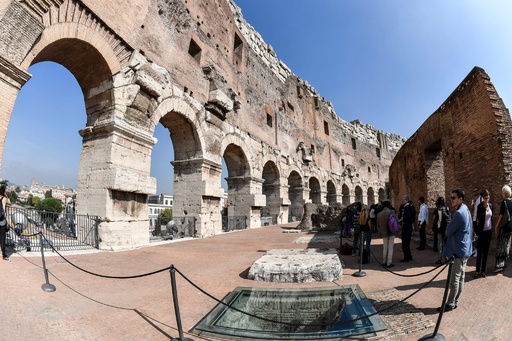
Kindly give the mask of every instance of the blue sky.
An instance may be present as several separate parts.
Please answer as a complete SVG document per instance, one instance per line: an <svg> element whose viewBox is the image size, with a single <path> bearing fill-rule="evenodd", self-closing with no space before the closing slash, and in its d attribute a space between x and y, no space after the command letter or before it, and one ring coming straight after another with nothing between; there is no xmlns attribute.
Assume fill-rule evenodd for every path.
<svg viewBox="0 0 512 341"><path fill-rule="evenodd" d="M296 75L310 83L323 97L332 102L338 115L349 122L356 119L373 125L378 129L408 137L435 111L475 66L481 66L488 74L506 106L512 105L512 26L509 22L512 17L512 2L501 0L408 1L404 0L318 0L313 2L304 0L235 0L240 7L245 18L273 48L277 55ZM81 138L77 132L85 126L86 120L82 94L74 77L59 64L41 63L32 66L28 71L34 76L21 90L13 112L5 145L1 177L21 185L28 184L33 176L38 182L76 188L81 145ZM157 193L172 193L172 146L166 130L159 125L155 134L159 141L153 151L151 175L157 179Z"/></svg>

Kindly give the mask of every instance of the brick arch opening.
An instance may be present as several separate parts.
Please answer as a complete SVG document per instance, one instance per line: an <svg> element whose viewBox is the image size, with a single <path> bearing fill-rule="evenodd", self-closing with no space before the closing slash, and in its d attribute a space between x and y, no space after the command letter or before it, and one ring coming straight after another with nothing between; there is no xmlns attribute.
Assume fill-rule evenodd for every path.
<svg viewBox="0 0 512 341"><path fill-rule="evenodd" d="M312 176L309 180L309 185L310 193L309 198L313 204L321 205L321 188L320 183L318 179Z"/></svg>
<svg viewBox="0 0 512 341"><path fill-rule="evenodd" d="M198 159L202 157L203 153L201 142L197 129L194 125L188 118L181 114L176 112L169 112L160 119L160 123L167 129L169 130L170 138L172 141L174 149L174 160L179 161L195 159Z"/></svg>
<svg viewBox="0 0 512 341"><path fill-rule="evenodd" d="M335 185L334 185L333 181L329 180L327 183L327 203L331 206L335 205L337 200L336 189Z"/></svg>
<svg viewBox="0 0 512 341"><path fill-rule="evenodd" d="M249 199L251 195L251 181L249 164L245 153L240 146L233 144L229 144L226 148L223 154L223 158L227 169L227 179L226 177L228 197L227 199L228 203L228 216L235 217L241 217L246 215L251 209L251 203Z"/></svg>
<svg viewBox="0 0 512 341"><path fill-rule="evenodd" d="M303 215L304 199L303 195L304 191L302 180L302 178L298 172L292 171L288 177L288 198L290 202L289 211L288 221L291 222L296 221L300 221Z"/></svg>
<svg viewBox="0 0 512 341"><path fill-rule="evenodd" d="M107 62L101 53L91 44L82 40L69 38L64 38L53 42L43 48L32 61L31 65L43 61L52 61L60 64L67 68L76 78L83 92L85 97L89 97L90 90L99 87L103 82L111 80L112 72Z"/></svg>
<svg viewBox="0 0 512 341"><path fill-rule="evenodd" d="M350 191L349 187L345 184L343 184L342 187L342 204L346 207L350 205L351 201L350 195Z"/></svg>
<svg viewBox="0 0 512 341"><path fill-rule="evenodd" d="M204 193L204 189L202 185L205 163L202 157L203 155L202 145L197 128L185 115L174 111L170 111L161 117L159 123L168 131L172 146L173 147L168 149L170 162L173 168L174 178L168 180L173 182L173 194L174 198L173 207L173 212L174 216L181 217L192 216L197 217L200 212L197 207L201 201Z"/></svg>
<svg viewBox="0 0 512 341"><path fill-rule="evenodd" d="M355 189L355 202L363 202L363 191L361 187L360 186L356 186Z"/></svg>
<svg viewBox="0 0 512 341"><path fill-rule="evenodd" d="M427 205L432 205L438 197L442 196L444 197L446 192L445 183L445 172L443 152L441 148L442 144L440 140L425 148L425 162L426 184L426 201Z"/></svg>
<svg viewBox="0 0 512 341"><path fill-rule="evenodd" d="M371 187L369 187L367 191L367 203L369 206L374 204L375 202L375 193L373 188Z"/></svg>
<svg viewBox="0 0 512 341"><path fill-rule="evenodd" d="M379 201L381 202L387 199L387 196L385 190L383 188L379 188L378 193Z"/></svg>
<svg viewBox="0 0 512 341"><path fill-rule="evenodd" d="M262 191L264 196L266 197L266 205L263 209L262 215L272 217L272 224L276 224L279 222L277 221L281 210L280 186L280 178L279 171L276 165L273 161L267 161L263 167L262 178L264 179Z"/></svg>

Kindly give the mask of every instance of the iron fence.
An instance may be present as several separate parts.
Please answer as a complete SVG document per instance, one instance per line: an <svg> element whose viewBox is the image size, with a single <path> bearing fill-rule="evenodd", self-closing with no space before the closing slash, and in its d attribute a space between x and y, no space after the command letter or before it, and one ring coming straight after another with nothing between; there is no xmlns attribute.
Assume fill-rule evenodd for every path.
<svg viewBox="0 0 512 341"><path fill-rule="evenodd" d="M58 251L91 249L99 247L98 230L100 219L96 216L75 214L70 208L63 213L58 213L39 211L30 208L16 207L6 207L5 213L10 229L7 236L6 245L13 248L16 252L24 249L28 251L40 251L40 245L37 234L41 232L44 236L43 243L43 247L51 250L52 246Z"/></svg>
<svg viewBox="0 0 512 341"><path fill-rule="evenodd" d="M158 239L162 239L166 240L171 239L178 239L188 237L197 237L196 222L196 218L192 216L185 216L183 217L159 217L155 219L154 226L152 230L150 226L151 237L152 235L152 240Z"/></svg>
<svg viewBox="0 0 512 341"><path fill-rule="evenodd" d="M242 230L247 228L246 220L246 216L222 216L222 230L223 232L227 232L235 230Z"/></svg>

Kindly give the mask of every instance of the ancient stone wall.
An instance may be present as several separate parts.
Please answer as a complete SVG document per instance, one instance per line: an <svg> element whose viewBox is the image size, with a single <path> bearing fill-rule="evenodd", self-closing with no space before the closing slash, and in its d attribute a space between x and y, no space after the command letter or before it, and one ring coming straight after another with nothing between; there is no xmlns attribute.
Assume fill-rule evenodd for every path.
<svg viewBox="0 0 512 341"><path fill-rule="evenodd" d="M300 219L305 202L318 204L361 201L370 204L387 197L388 168L405 139L382 131L358 121L346 122L337 116L331 103L320 95L312 86L292 73L256 31L244 20L238 7L232 0L150 0L146 1L60 0L0 0L0 75L4 81L0 88L5 103L1 108L0 141L3 146L11 111L19 89L29 78L26 71L31 64L48 60L58 62L70 70L82 88L87 115L86 126L80 131L83 141L78 179L77 212L100 215L104 220L100 227L101 247L107 249L129 248L146 244L149 240L146 198L156 190L156 180L150 177L151 149L157 141L153 136L156 125L161 124L169 131L174 148L174 202L173 213L177 216L194 216L198 238L222 233L221 199L225 196L221 187L222 159L228 167L228 216L245 217L248 228L260 227L264 221L283 223Z"/></svg>
<svg viewBox="0 0 512 341"><path fill-rule="evenodd" d="M466 194L465 202L469 207L475 191L479 192L487 188L491 193L491 202L498 207L501 200L501 189L503 185L511 183L512 152L512 124L509 112L500 98L489 77L482 68L475 67L440 107L432 114L403 146L397 154L390 168L390 183L392 200L398 208L402 194L409 194L416 205L419 196L424 196L430 209L434 208L438 195L448 199L453 188L459 187L464 189Z"/></svg>

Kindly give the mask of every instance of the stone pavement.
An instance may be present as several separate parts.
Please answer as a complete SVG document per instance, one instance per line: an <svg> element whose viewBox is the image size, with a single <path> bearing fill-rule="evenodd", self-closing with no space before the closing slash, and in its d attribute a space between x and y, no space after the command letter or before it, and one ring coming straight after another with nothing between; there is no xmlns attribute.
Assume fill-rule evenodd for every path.
<svg viewBox="0 0 512 341"><path fill-rule="evenodd" d="M16 254L11 257L12 262L0 262L0 312L1 340L167 340L178 337L168 270L150 276L131 279L112 279L93 276L73 267L57 255L47 252L46 259L50 281L58 289L52 293L44 292L40 287L45 282L40 254L34 253ZM335 282L293 283L266 283L245 279L251 264L270 249L296 249L300 247L326 247L326 245L293 243L299 238L307 236L307 232L285 233L280 225L235 232L201 239L170 242L134 250L117 252L65 253L64 257L77 266L95 273L111 276L132 276L168 268L171 264L195 284L214 297L221 299L237 286L276 288L303 288L326 287L347 284L358 284L379 309L384 303L397 301L411 294L433 277L433 273L416 277L399 277L380 267L375 260L364 267L365 277L351 276L358 270L357 257L342 256L345 266L342 278ZM490 254L487 278L473 279L475 259L470 259L466 279L466 285L458 309L444 314L439 332L448 340L508 340L512 324L510 309L512 302L511 278L512 272L509 267L504 273L492 274L494 254ZM428 286L406 301L404 313L395 314L389 330L371 339L416 340L433 332L438 315L436 308L441 305L447 269ZM215 306L216 302L188 283L177 273L177 286L182 323L186 337L195 340L205 339L186 333ZM403 275L420 273L433 268L436 255L431 249L418 251L413 244L413 262L401 263L400 239L396 239L393 271ZM382 254L382 240L372 240L372 250L377 256ZM414 331L407 327L412 325L429 327Z"/></svg>

